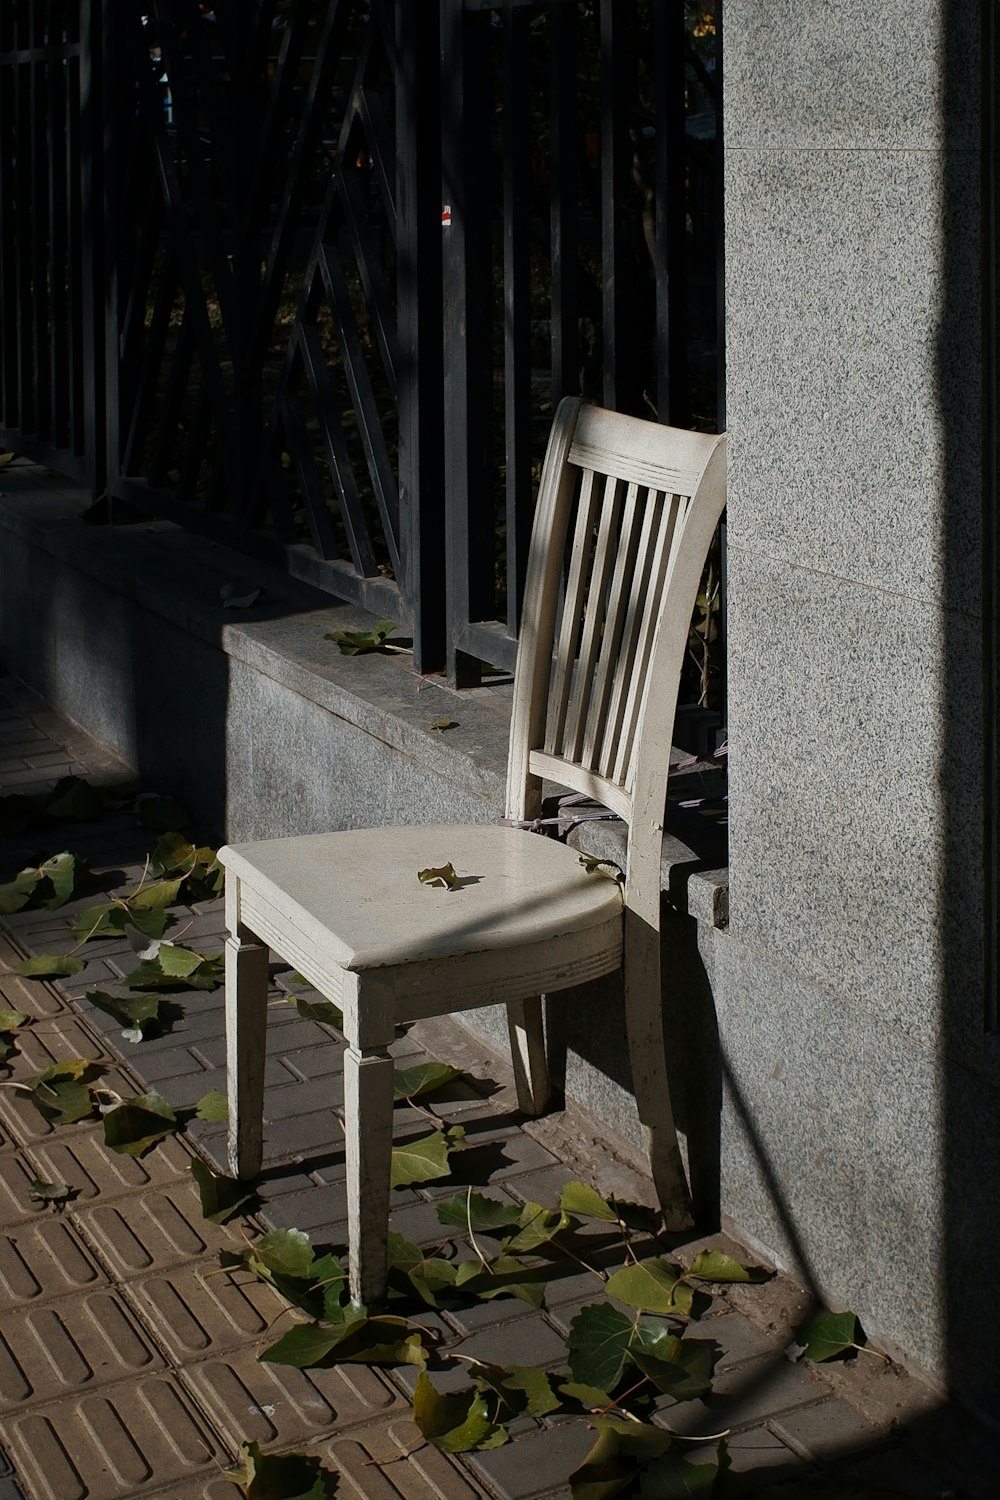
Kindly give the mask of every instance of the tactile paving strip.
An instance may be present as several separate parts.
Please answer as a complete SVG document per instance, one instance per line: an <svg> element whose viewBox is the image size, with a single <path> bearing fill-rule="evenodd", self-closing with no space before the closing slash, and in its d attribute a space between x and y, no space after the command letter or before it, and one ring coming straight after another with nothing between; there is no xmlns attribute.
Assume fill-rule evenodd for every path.
<svg viewBox="0 0 1000 1500"><path fill-rule="evenodd" d="M39 1175L50 1181L62 1181L75 1190L74 1206L78 1207L98 1198L103 1202L111 1202L125 1194L191 1180L190 1166L191 1156L178 1141L167 1137L141 1159L112 1151L105 1145L102 1127L68 1135L58 1132L54 1137L27 1147L27 1156L37 1165Z"/></svg>
<svg viewBox="0 0 1000 1500"><path fill-rule="evenodd" d="M23 1477L34 1500L133 1500L138 1491L158 1485L170 1485L169 1493L177 1493L172 1481L189 1481L201 1471L216 1479L229 1458L172 1375L155 1375L38 1407L29 1408L5 1420L5 1440L17 1473Z"/></svg>
<svg viewBox="0 0 1000 1500"><path fill-rule="evenodd" d="M71 1296L104 1283L103 1273L68 1220L50 1215L35 1222L6 1228L0 1235L0 1312L56 1297Z"/></svg>
<svg viewBox="0 0 1000 1500"><path fill-rule="evenodd" d="M234 1277L220 1269L214 1262L199 1261L131 1281L124 1290L128 1301L170 1359L179 1364L221 1354L253 1341L263 1340L274 1321L283 1314L281 1328L289 1326L288 1305L276 1290L245 1274Z"/></svg>
<svg viewBox="0 0 1000 1500"><path fill-rule="evenodd" d="M212 1359L183 1369L181 1377L199 1407L213 1420L217 1430L238 1447L241 1441L257 1441L263 1445L281 1447L311 1441L335 1427L342 1429L399 1411L409 1410L409 1403L391 1385L389 1379L370 1366L345 1364L328 1369L299 1370L288 1366L257 1362L257 1346L245 1346L224 1358ZM275 1340L282 1330L281 1326L274 1331Z"/></svg>
<svg viewBox="0 0 1000 1500"><path fill-rule="evenodd" d="M423 1440L417 1426L409 1419L396 1419L390 1422L365 1429L349 1438L339 1438L316 1451L327 1467L339 1469L342 1477L337 1500L411 1500L477 1500L488 1493L460 1471L456 1464Z"/></svg>
<svg viewBox="0 0 1000 1500"><path fill-rule="evenodd" d="M102 1289L81 1297L67 1298L7 1314L0 1337L0 1410L6 1411L140 1375L163 1366L163 1359L143 1336L120 1296Z"/></svg>
<svg viewBox="0 0 1000 1500"><path fill-rule="evenodd" d="M72 1216L81 1234L94 1248L113 1276L121 1280L152 1271L182 1264L223 1247L233 1247L233 1238L202 1218L199 1200L192 1184L152 1189L108 1203L99 1202L82 1208Z"/></svg>

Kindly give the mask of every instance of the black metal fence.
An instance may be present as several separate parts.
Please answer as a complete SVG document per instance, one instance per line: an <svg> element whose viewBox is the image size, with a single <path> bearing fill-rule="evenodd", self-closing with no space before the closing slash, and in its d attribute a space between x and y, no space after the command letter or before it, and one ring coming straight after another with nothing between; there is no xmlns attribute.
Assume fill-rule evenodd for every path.
<svg viewBox="0 0 1000 1500"><path fill-rule="evenodd" d="M5 0L0 12L0 189L6 209L0 247L0 440L119 500L221 538L412 630L418 671L447 663L455 681L476 681L481 663L513 664L533 488L552 409L563 394L580 391L608 405L710 430L720 421L718 105L721 13L711 0L184 0Z"/></svg>

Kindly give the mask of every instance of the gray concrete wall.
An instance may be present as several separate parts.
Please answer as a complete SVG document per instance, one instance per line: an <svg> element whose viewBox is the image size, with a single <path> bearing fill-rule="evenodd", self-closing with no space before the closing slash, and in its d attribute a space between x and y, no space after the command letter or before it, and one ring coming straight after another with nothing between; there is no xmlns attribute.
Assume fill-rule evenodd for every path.
<svg viewBox="0 0 1000 1500"><path fill-rule="evenodd" d="M1000 1050L984 1024L982 453L980 6L972 0L896 0L875 9L860 0L738 0L726 9L726 210L730 473L731 932L714 944L714 991L725 1085L721 1149L723 1209L787 1259L797 1259L833 1299L1000 1418L1000 1386L983 1378L1000 1348L1000 1289L991 1259L1000 1184Z"/></svg>

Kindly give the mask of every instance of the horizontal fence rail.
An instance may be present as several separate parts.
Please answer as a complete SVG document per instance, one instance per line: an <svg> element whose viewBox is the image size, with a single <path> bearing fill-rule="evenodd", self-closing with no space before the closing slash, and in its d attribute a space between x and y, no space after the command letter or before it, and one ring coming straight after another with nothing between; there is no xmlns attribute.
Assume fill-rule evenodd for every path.
<svg viewBox="0 0 1000 1500"><path fill-rule="evenodd" d="M458 684L478 682L483 666L513 667L537 474L552 413L561 396L578 392L609 407L712 430L719 415L719 0L215 0L6 0L0 11L0 189L8 206L0 251L0 440L109 495L112 521L132 506L224 540L412 632L417 670L446 666ZM702 665L699 691L711 688L716 668Z"/></svg>

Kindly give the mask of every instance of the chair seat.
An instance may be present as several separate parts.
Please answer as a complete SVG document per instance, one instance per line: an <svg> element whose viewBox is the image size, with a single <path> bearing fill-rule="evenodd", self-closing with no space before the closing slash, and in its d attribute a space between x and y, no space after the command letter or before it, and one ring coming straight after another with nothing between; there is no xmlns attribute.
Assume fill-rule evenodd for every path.
<svg viewBox="0 0 1000 1500"><path fill-rule="evenodd" d="M237 844L220 849L219 860L240 881L243 910L252 928L255 914L264 940L280 927L294 928L309 948L322 948L328 960L342 970L355 972L487 952L508 953L515 964L517 951L584 933L620 918L623 903L620 885L600 871L587 873L574 849L520 829L495 826L428 825L356 830ZM419 882L418 870L452 864L462 882L456 891Z"/></svg>

